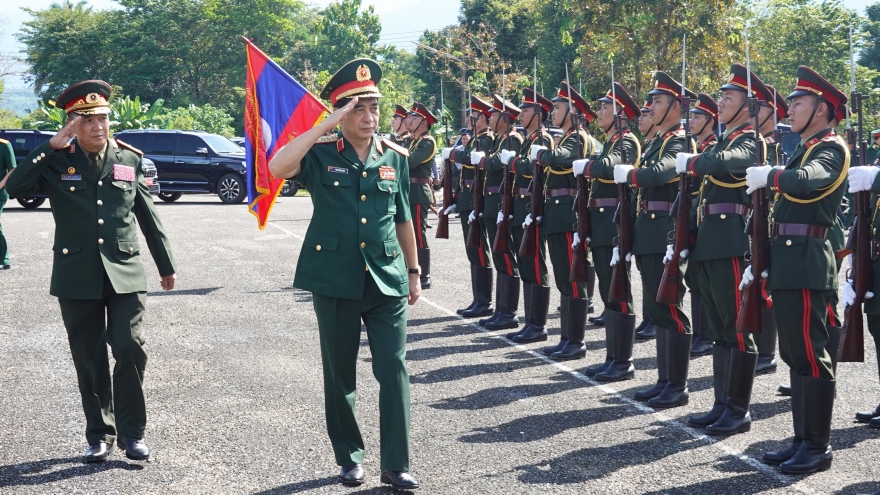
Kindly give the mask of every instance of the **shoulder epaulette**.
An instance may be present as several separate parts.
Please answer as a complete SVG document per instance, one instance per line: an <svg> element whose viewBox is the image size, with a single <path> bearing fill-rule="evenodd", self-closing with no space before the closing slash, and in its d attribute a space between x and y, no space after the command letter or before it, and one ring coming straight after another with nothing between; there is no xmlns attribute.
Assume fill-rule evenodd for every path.
<svg viewBox="0 0 880 495"><path fill-rule="evenodd" d="M677 130L669 131L664 135L662 139L665 141L671 137L683 137L685 136L685 132L682 128Z"/></svg>
<svg viewBox="0 0 880 495"><path fill-rule="evenodd" d="M115 141L118 145L135 153L142 156L144 153L140 150L118 139L115 139Z"/></svg>
<svg viewBox="0 0 880 495"><path fill-rule="evenodd" d="M805 148L809 149L810 148L818 144L823 142L830 143L835 143L840 144L837 134L831 133L821 138L813 138L805 143Z"/></svg>
<svg viewBox="0 0 880 495"><path fill-rule="evenodd" d="M742 135L749 134L754 134L754 129L750 127L734 131L729 135L728 140L730 143Z"/></svg>
<svg viewBox="0 0 880 495"><path fill-rule="evenodd" d="M387 147L395 151L405 157L409 157L409 151L404 148L396 144L385 138L383 138L382 141Z"/></svg>
<svg viewBox="0 0 880 495"><path fill-rule="evenodd" d="M0 144L7 144L10 142L4 139L0 138Z"/></svg>
<svg viewBox="0 0 880 495"><path fill-rule="evenodd" d="M330 135L322 135L316 142L316 144L321 144L334 143L340 140L340 138L338 134L332 134Z"/></svg>

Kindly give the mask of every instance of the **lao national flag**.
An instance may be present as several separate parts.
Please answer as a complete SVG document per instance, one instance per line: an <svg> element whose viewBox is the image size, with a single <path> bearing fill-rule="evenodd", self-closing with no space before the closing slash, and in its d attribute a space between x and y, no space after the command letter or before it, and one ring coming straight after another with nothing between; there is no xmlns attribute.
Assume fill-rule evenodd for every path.
<svg viewBox="0 0 880 495"><path fill-rule="evenodd" d="M300 134L309 130L321 120L328 111L321 101L309 92L266 55L248 40L243 38L247 48L247 69L245 119L245 143L249 210L258 220L259 229L264 229L269 215L284 182L284 178L275 178L269 172L268 163L277 151Z"/></svg>

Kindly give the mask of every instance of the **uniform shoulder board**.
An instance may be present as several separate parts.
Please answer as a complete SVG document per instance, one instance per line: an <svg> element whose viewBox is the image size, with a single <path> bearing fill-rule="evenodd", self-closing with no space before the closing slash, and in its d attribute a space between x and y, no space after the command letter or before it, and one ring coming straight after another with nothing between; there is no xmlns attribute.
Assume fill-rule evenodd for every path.
<svg viewBox="0 0 880 495"><path fill-rule="evenodd" d="M116 143L120 146L133 152L141 156L143 156L144 153L140 150L118 139L115 139Z"/></svg>
<svg viewBox="0 0 880 495"><path fill-rule="evenodd" d="M333 143L338 142L340 138L338 134L330 134L328 135L323 135L317 140L316 144L320 144Z"/></svg>
<svg viewBox="0 0 880 495"><path fill-rule="evenodd" d="M10 142L4 139L0 138L0 144L7 144Z"/></svg>
<svg viewBox="0 0 880 495"><path fill-rule="evenodd" d="M395 151L405 157L409 157L409 151L404 148L392 142L386 138L382 138L382 143L389 148Z"/></svg>

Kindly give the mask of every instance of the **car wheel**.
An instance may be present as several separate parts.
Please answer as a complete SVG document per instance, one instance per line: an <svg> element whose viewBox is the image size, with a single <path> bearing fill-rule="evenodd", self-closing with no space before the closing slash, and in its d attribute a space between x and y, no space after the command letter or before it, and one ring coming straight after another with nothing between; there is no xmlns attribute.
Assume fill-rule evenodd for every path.
<svg viewBox="0 0 880 495"><path fill-rule="evenodd" d="M181 192L160 192L158 193L158 197L165 202L173 202L181 198L182 194Z"/></svg>
<svg viewBox="0 0 880 495"><path fill-rule="evenodd" d="M231 174L227 174L219 180L216 188L218 196L220 197L221 201L227 204L234 204L241 203L244 199L246 194L243 180L238 176Z"/></svg>
<svg viewBox="0 0 880 495"><path fill-rule="evenodd" d="M23 207L27 209L35 209L42 205L45 202L46 198L42 197L29 197L27 198L18 198L17 200L19 204Z"/></svg>
<svg viewBox="0 0 880 495"><path fill-rule="evenodd" d="M299 188L299 184L290 180L286 180L281 190L280 195L286 197L291 197L295 196Z"/></svg>

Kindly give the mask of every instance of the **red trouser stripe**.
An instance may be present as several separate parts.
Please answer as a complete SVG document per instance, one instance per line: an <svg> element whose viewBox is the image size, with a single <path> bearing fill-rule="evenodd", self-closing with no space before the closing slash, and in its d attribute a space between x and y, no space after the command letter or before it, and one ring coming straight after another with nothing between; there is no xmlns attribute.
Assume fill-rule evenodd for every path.
<svg viewBox="0 0 880 495"><path fill-rule="evenodd" d="M833 307L832 307L830 303L829 303L827 307L828 309L828 324L831 326L838 326L836 320Z"/></svg>
<svg viewBox="0 0 880 495"><path fill-rule="evenodd" d="M568 261L569 271L571 266L573 259L574 254L571 245L573 242L573 236L571 232L567 232L566 235L567 243ZM576 282L571 282L572 288L573 297L578 298L579 296L578 290Z"/></svg>
<svg viewBox="0 0 880 495"><path fill-rule="evenodd" d="M675 304L668 304L670 312L677 325L677 332L681 333L685 331L684 325L682 323L677 313L677 308Z"/></svg>
<svg viewBox="0 0 880 495"><path fill-rule="evenodd" d="M621 311L623 314L627 314L627 306L626 302L621 302Z"/></svg>
<svg viewBox="0 0 880 495"><path fill-rule="evenodd" d="M424 248L424 237L422 233L421 215L421 211L422 205L416 205L416 235L418 239L419 243L419 248Z"/></svg>
<svg viewBox="0 0 880 495"><path fill-rule="evenodd" d="M766 287L767 279L762 279L761 285L762 295L765 300L767 309L772 309L772 300L766 290Z"/></svg>
<svg viewBox="0 0 880 495"><path fill-rule="evenodd" d="M803 303L803 319L802 330L805 343L805 347L806 355L811 367L811 376L814 378L819 378L819 370L816 361L813 347L811 342L810 331L810 320L811 306L810 289L802 289Z"/></svg>
<svg viewBox="0 0 880 495"><path fill-rule="evenodd" d="M738 323L739 311L742 301L741 291L739 287L741 282L741 276L740 266L738 258L732 258L732 266L734 274L734 295L735 299L734 303L735 315L735 324ZM746 351L743 334L739 332L735 332L737 337L737 343L740 351Z"/></svg>
<svg viewBox="0 0 880 495"><path fill-rule="evenodd" d="M504 257L505 262L507 269L507 273L509 276L513 276L513 272L509 258L507 254L505 252Z"/></svg>

